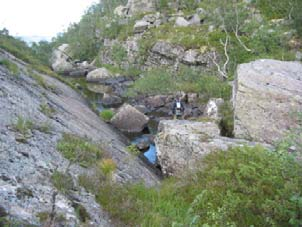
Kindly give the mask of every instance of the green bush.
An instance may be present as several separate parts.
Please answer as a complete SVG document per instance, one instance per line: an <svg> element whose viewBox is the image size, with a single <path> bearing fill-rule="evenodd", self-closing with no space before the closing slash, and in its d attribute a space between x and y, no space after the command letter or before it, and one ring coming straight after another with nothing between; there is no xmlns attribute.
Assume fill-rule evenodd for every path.
<svg viewBox="0 0 302 227"><path fill-rule="evenodd" d="M222 117L219 123L219 126L221 131L221 135L224 136L228 137L232 137L234 136L233 132L234 128L234 117L232 104L229 102L225 102L219 109L220 114Z"/></svg>
<svg viewBox="0 0 302 227"><path fill-rule="evenodd" d="M159 188L148 188L141 184L122 186L111 184L100 188L96 198L112 216L120 219L130 226L205 226L298 226L302 224L301 212L302 190L302 170L301 165L287 155L283 156L266 150L260 147L238 147L226 151L214 152L205 157L201 168L191 175L181 179L165 179Z"/></svg>
<svg viewBox="0 0 302 227"><path fill-rule="evenodd" d="M211 153L204 161L206 168L197 175L205 182L202 189L191 205L186 219L190 222L195 218L195 226L201 226L204 224L211 226L219 226L227 224L230 226L296 226L302 223L301 212L301 206L297 203L296 199L301 197L302 188L301 165L291 158L281 158L278 154L267 151L259 147L253 148L234 148L226 152Z"/></svg>
<svg viewBox="0 0 302 227"><path fill-rule="evenodd" d="M293 22L293 27L297 30L298 34L300 37L301 39L302 35L302 13L301 15L302 7L302 1L296 0L294 5L293 8L292 16L294 23Z"/></svg>
<svg viewBox="0 0 302 227"><path fill-rule="evenodd" d="M255 1L257 7L261 10L261 13L267 17L269 19L276 19L281 18L288 17L289 13L294 1L288 0L254 0L254 3Z"/></svg>
<svg viewBox="0 0 302 227"><path fill-rule="evenodd" d="M61 152L65 158L73 162L79 163L80 165L84 167L88 167L100 160L102 156L102 151L99 145L95 144L84 138L79 137L75 135L65 133L64 135L63 133L62 139L58 142L57 146L57 150Z"/></svg>
<svg viewBox="0 0 302 227"><path fill-rule="evenodd" d="M113 117L115 113L111 110L110 109L107 109L103 110L101 113L100 111L100 116L104 121L109 122Z"/></svg>

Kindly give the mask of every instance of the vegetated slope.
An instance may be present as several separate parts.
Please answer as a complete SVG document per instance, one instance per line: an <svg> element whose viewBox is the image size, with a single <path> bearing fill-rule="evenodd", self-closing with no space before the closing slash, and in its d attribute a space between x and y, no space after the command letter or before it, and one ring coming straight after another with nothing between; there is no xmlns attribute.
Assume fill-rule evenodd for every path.
<svg viewBox="0 0 302 227"><path fill-rule="evenodd" d="M113 12L115 7L123 2L116 1L112 4L107 1L102 5L95 5L88 11L79 24L71 26L67 32L58 37L53 45L70 44L74 52L74 57L84 60L94 60L97 67L105 67L113 73L135 76L140 74L129 93L133 96L142 94L148 95L173 93L178 90L198 93L207 100L212 97L221 97L228 101L230 97L229 89L220 82L233 79L234 72L238 64L262 58L270 58L284 60L301 60L301 31L299 11L301 7L300 1L236 1L211 0L197 1L177 1L179 5L174 6L175 1L156 1L157 11L129 17L117 17ZM97 195L98 201L115 217L119 218L131 226L253 226L299 226L301 222L301 166L288 156L270 152L259 148L237 148L226 153L218 152L210 155L205 161L207 166L188 176L165 180L160 188L147 188L140 184L126 187L110 184L102 188L88 180L82 183L88 190ZM176 53L188 53L204 53L216 51L217 59L208 58L213 68L184 64ZM199 7L202 7L202 24L190 26L176 26L175 21L178 17L189 18L194 15ZM138 35L133 28L138 20L148 20L144 17L156 17L158 11L161 25L148 27ZM223 79L216 78L227 77Z"/></svg>
<svg viewBox="0 0 302 227"><path fill-rule="evenodd" d="M224 45L228 39L226 49L229 59L225 73L231 78L237 64L243 63L262 58L273 58L283 60L293 60L296 51L301 47L301 34L300 17L301 2L296 0L288 1L283 0L271 1L243 1L233 2L221 0L210 1L206 0L199 3L195 1L178 1L178 6L174 1L164 0L165 1L153 1L157 8L155 12L136 14L127 17L115 15L114 8L125 1L104 2L92 6L82 18L79 24L72 25L66 32L59 35L50 45L57 46L63 43L69 43L73 50L75 59L88 60L97 60L95 63L123 73L132 73L135 68L144 71L144 67L153 46L157 41L165 41L172 44L181 46L185 49L199 49L203 51L214 49L220 54L220 58L217 57L217 63L221 64L221 70L226 60ZM175 20L179 17L190 18L194 15L198 15L201 22L188 26L175 26ZM140 32L136 32L135 27L136 22L140 20L155 23ZM138 47L137 57L129 55L129 50L132 46L127 46L126 41ZM155 18L160 22L153 22ZM39 47L35 46L38 53ZM41 47L46 47L44 43ZM108 61L112 64L107 65Z"/></svg>
<svg viewBox="0 0 302 227"><path fill-rule="evenodd" d="M302 188L301 164L288 154L268 151L260 147L239 147L226 151L220 151L209 154L203 161L202 167L193 172L186 172L181 176L165 179L159 188L148 188L141 184L134 184L123 187L113 184L107 187L94 188L86 184L88 190L97 194L97 199L112 216L118 218L130 226L175 226L179 227L192 226L275 226L283 227L288 226L298 226L302 224L301 214L302 210L301 201Z"/></svg>
<svg viewBox="0 0 302 227"><path fill-rule="evenodd" d="M157 94L174 94L178 91L198 94L201 103L206 103L209 98L222 98L228 102L230 98L230 90L228 82L233 80L235 70L238 64L245 63L258 59L301 60L301 18L299 13L301 8L301 2L296 0L288 1L281 0L268 2L266 1L240 1L234 2L221 0L183 1L156 0L152 1L156 7L156 11L138 13L129 15L122 14L117 15L116 7L120 5L126 6L126 1L107 1L91 6L78 24L74 24L48 44L44 42L33 46L33 51L44 61L51 56L52 47L57 47L64 43L69 43L74 59L91 61L97 67L105 67L114 75L131 76L135 81L128 91L128 96L135 97L142 95L149 96ZM195 23L188 26L179 26L176 22L179 18L189 21L196 17ZM140 30L136 27L141 24L145 24ZM128 1L135 5L135 1Z"/></svg>
<svg viewBox="0 0 302 227"><path fill-rule="evenodd" d="M51 77L33 70L32 66L16 58L9 53L1 49L0 56L0 101L1 105L0 112L0 167L0 196L1 220L5 219L4 223L11 224L26 223L36 225L45 222L60 223L66 226L73 226L82 222L90 222L95 226L113 226L109 218L95 201L94 196L88 194L79 186L78 177L89 172L94 168L100 169L100 179L105 179L109 168L111 176L118 182L144 182L148 185L155 185L158 181L157 177L145 167L143 163L128 153L125 148L125 139L101 120L95 113L91 111L82 97L65 84Z"/></svg>

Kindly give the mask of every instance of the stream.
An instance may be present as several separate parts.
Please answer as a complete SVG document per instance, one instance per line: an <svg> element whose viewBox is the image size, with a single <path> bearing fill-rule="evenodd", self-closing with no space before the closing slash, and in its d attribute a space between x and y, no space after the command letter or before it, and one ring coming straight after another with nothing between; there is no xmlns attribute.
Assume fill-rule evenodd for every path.
<svg viewBox="0 0 302 227"><path fill-rule="evenodd" d="M158 123L155 119L155 117L158 117L158 113L154 113L154 114L151 113L147 115L151 118L149 122L145 129L140 133L132 134L122 133L132 142L130 143L139 147L143 145L143 148L139 149L141 151L141 155L138 156L144 161L150 166L157 169L159 168L157 163L157 159L156 148L154 141L154 138L157 132L157 129ZM113 108L116 109L123 104L116 106L104 105L102 101L102 99L103 95L99 93L92 93L92 96L90 93L88 100L89 104L94 107L94 108L98 113L98 114L105 110L105 109L109 109Z"/></svg>

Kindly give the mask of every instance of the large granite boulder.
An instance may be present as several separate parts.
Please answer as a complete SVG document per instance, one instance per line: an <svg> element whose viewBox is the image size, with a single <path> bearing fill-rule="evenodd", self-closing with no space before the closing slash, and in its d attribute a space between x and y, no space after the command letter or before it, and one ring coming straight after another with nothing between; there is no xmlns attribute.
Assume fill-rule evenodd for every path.
<svg viewBox="0 0 302 227"><path fill-rule="evenodd" d="M112 94L104 93L102 100L102 104L105 106L118 106L122 104L122 100L121 98L117 96Z"/></svg>
<svg viewBox="0 0 302 227"><path fill-rule="evenodd" d="M128 133L138 133L142 131L145 127L149 121L149 118L135 108L128 104L124 104L123 106L119 108L118 112L115 115L111 120L111 123L116 127L122 131Z"/></svg>
<svg viewBox="0 0 302 227"><path fill-rule="evenodd" d="M50 60L52 69L57 73L68 72L72 70L74 66L72 62L72 60L70 56L70 48L68 44L62 44L62 45L55 49L53 52Z"/></svg>
<svg viewBox="0 0 302 227"><path fill-rule="evenodd" d="M95 69L95 67L87 62L87 61L82 62L80 61L74 61L72 58L72 53L69 44L62 44L62 45L55 49L54 50L50 59L51 66L53 70L57 73L58 73L74 77L86 76L89 72Z"/></svg>
<svg viewBox="0 0 302 227"><path fill-rule="evenodd" d="M165 120L160 122L159 127L158 126L159 132L155 139L159 164L160 164L164 175L178 175L187 169L195 169L196 164L200 164L200 160L208 153L218 150L226 150L231 147L247 145L248 146L255 146L256 144L245 140L235 139L220 136L220 131L215 122L197 122L177 120Z"/></svg>
<svg viewBox="0 0 302 227"><path fill-rule="evenodd" d="M292 129L298 126L297 112L302 112L302 64L298 62L285 62L274 60L258 60L253 62L239 65L236 77L233 94L234 116L235 120L234 131L235 137L255 140L272 144L281 139L288 132Z"/></svg>
<svg viewBox="0 0 302 227"><path fill-rule="evenodd" d="M112 77L111 73L105 68L100 68L96 69L87 74L86 79L87 82L101 82L107 79Z"/></svg>

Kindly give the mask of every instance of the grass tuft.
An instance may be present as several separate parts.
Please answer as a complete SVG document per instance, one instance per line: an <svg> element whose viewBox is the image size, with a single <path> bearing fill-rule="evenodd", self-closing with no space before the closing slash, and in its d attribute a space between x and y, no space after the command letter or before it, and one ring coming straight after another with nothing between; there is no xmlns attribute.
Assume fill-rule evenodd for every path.
<svg viewBox="0 0 302 227"><path fill-rule="evenodd" d="M7 59L2 59L4 60L0 60L0 65L2 65L6 67L12 75L17 76L18 76L20 72L18 66L14 63L10 61Z"/></svg>
<svg viewBox="0 0 302 227"><path fill-rule="evenodd" d="M65 158L73 162L79 163L82 167L88 167L94 164L99 160L101 159L103 153L99 145L93 143L87 139L79 137L75 135L65 133L64 135L63 133L62 139L58 142L57 146L57 150L61 152Z"/></svg>
<svg viewBox="0 0 302 227"><path fill-rule="evenodd" d="M109 122L113 117L115 113L111 110L110 109L107 109L103 110L100 114L101 119L102 119L107 122Z"/></svg>

